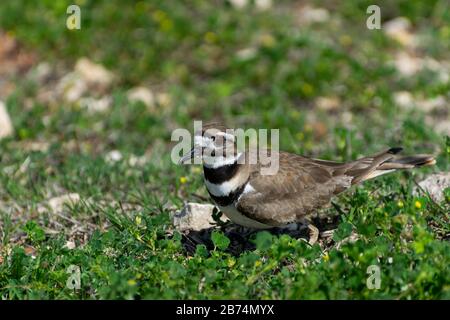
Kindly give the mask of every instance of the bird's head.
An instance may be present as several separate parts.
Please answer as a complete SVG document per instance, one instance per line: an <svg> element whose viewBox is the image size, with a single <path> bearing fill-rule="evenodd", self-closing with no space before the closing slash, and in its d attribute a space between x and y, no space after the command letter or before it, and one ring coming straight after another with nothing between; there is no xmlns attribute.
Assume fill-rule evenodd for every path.
<svg viewBox="0 0 450 320"><path fill-rule="evenodd" d="M203 126L201 131L196 132L194 138L194 147L186 154L181 158L180 163L183 163L196 157L201 157L204 165L213 167L225 164L231 161L235 161L237 155L236 140L233 130L217 124L212 124Z"/></svg>

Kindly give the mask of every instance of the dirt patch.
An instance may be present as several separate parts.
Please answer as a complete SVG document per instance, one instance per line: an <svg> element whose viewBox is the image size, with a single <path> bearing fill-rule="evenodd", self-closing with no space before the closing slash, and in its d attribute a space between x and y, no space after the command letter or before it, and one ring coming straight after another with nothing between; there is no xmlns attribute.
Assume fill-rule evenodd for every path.
<svg viewBox="0 0 450 320"><path fill-rule="evenodd" d="M0 97L4 97L10 94L15 88L14 84L11 80L15 77L25 74L37 61L37 55L24 49L12 35L1 30L0 31L0 44L1 42L0 51Z"/></svg>

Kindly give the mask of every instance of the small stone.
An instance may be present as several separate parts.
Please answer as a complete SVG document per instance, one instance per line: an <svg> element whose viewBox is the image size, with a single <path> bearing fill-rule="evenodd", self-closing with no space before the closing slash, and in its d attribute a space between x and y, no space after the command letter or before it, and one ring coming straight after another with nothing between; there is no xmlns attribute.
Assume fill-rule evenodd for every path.
<svg viewBox="0 0 450 320"><path fill-rule="evenodd" d="M252 59L256 56L257 52L256 48L252 47L248 47L250 48L245 48L240 50L236 52L236 56L239 60L244 61L246 61Z"/></svg>
<svg viewBox="0 0 450 320"><path fill-rule="evenodd" d="M1 100L0 102L0 140L7 137L11 136L14 132L12 123L5 105Z"/></svg>
<svg viewBox="0 0 450 320"><path fill-rule="evenodd" d="M330 15L328 10L323 8L319 8L313 7L306 5L301 10L298 16L299 21L306 24L319 23L327 22L330 18Z"/></svg>
<svg viewBox="0 0 450 320"><path fill-rule="evenodd" d="M168 107L171 103L171 98L169 94L165 93L158 93L156 97L156 100L159 106L164 107Z"/></svg>
<svg viewBox="0 0 450 320"><path fill-rule="evenodd" d="M51 65L47 62L40 62L30 73L30 79L34 81L41 85L47 82L50 78L52 74L52 69Z"/></svg>
<svg viewBox="0 0 450 320"><path fill-rule="evenodd" d="M56 213L61 212L66 204L74 204L80 201L80 197L79 194L75 193L72 193L68 194L53 198L48 201L48 204L52 211Z"/></svg>
<svg viewBox="0 0 450 320"><path fill-rule="evenodd" d="M187 203L182 210L176 212L173 216L173 223L177 229L181 231L190 230L198 231L209 228L213 227L214 221L212 217L212 214L215 207L214 205L209 204ZM223 215L221 218L224 222L228 220Z"/></svg>
<svg viewBox="0 0 450 320"><path fill-rule="evenodd" d="M417 105L422 111L426 112L430 112L436 110L446 110L448 102L444 96L438 96L431 99L429 99L418 101Z"/></svg>
<svg viewBox="0 0 450 320"><path fill-rule="evenodd" d="M405 31L411 28L411 22L405 17L398 17L384 23L383 28L385 32L389 34L390 33L400 31Z"/></svg>
<svg viewBox="0 0 450 320"><path fill-rule="evenodd" d="M318 97L315 102L317 107L322 110L327 111L331 111L335 110L339 108L340 102L339 98L335 97Z"/></svg>
<svg viewBox="0 0 450 320"><path fill-rule="evenodd" d="M148 107L146 108L153 108L155 103L155 97L152 91L151 92L148 88L142 87L138 87L131 89L128 93L128 99L133 102L141 101L143 103Z"/></svg>
<svg viewBox="0 0 450 320"><path fill-rule="evenodd" d="M450 120L441 120L443 121L438 121L434 123L434 131L439 134L445 136L450 136Z"/></svg>
<svg viewBox="0 0 450 320"><path fill-rule="evenodd" d="M57 85L56 89L60 94L64 100L73 103L80 99L88 89L87 83L80 78L77 74L72 72L66 75L61 79Z"/></svg>
<svg viewBox="0 0 450 320"><path fill-rule="evenodd" d="M144 155L145 156L141 156L131 155L128 160L128 164L132 167L139 166L144 166L148 161L147 157Z"/></svg>
<svg viewBox="0 0 450 320"><path fill-rule="evenodd" d="M401 44L405 46L415 46L416 42L414 35L410 31L411 26L411 22L407 18L403 17L398 17L383 24L383 29L386 34L387 35Z"/></svg>
<svg viewBox="0 0 450 320"><path fill-rule="evenodd" d="M409 54L404 52L400 52L395 56L394 63L396 69L404 76L411 76L415 74L421 70L423 66L422 59L415 57Z"/></svg>
<svg viewBox="0 0 450 320"><path fill-rule="evenodd" d="M86 109L87 109L88 112L93 113L103 112L108 111L112 103L112 98L109 96L104 96L104 97L97 99L92 97L84 98L80 99L80 106Z"/></svg>
<svg viewBox="0 0 450 320"><path fill-rule="evenodd" d="M115 80L115 75L99 64L96 64L85 58L80 58L75 65L74 71L67 74L60 80L56 87L56 91L65 101L73 103L77 101L87 93L97 96L105 94Z"/></svg>
<svg viewBox="0 0 450 320"><path fill-rule="evenodd" d="M74 249L76 246L75 242L73 241L67 241L65 245L66 248L70 250Z"/></svg>
<svg viewBox="0 0 450 320"><path fill-rule="evenodd" d="M272 6L272 0L255 0L255 5L257 9L261 10L261 11L270 9Z"/></svg>
<svg viewBox="0 0 450 320"><path fill-rule="evenodd" d="M450 172L445 172L441 173L435 174L429 176L418 184L424 191L429 193L432 199L437 202L441 202L444 198L443 190L450 187ZM418 187L414 193L417 194L419 193Z"/></svg>
<svg viewBox="0 0 450 320"><path fill-rule="evenodd" d="M247 7L248 1L249 0L229 0L229 1L233 7L238 8L236 9L241 9L245 7L246 5Z"/></svg>
<svg viewBox="0 0 450 320"><path fill-rule="evenodd" d="M93 62L86 58L82 58L77 61L75 68L75 72L79 74L83 80L87 82L89 85L93 85L98 87L102 89L106 89L110 87L113 82L114 82L115 78L114 74L101 65Z"/></svg>
<svg viewBox="0 0 450 320"><path fill-rule="evenodd" d="M413 96L410 92L406 91L400 91L394 93L394 100L395 104L402 108L406 110L411 109L411 108L414 104L414 100Z"/></svg>
<svg viewBox="0 0 450 320"><path fill-rule="evenodd" d="M108 162L113 163L121 161L123 158L123 156L121 152L117 150L112 150L114 151L110 151L105 157L105 160Z"/></svg>

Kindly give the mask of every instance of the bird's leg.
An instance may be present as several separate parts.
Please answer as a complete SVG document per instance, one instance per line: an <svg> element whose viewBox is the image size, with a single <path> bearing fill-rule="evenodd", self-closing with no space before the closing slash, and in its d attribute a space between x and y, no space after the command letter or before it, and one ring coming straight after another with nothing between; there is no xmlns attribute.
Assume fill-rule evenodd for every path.
<svg viewBox="0 0 450 320"><path fill-rule="evenodd" d="M311 245L314 245L318 240L319 236L319 232L318 228L313 225L310 221L306 219L302 219L300 222L302 225L308 229L309 237L309 241L307 242Z"/></svg>
<svg viewBox="0 0 450 320"><path fill-rule="evenodd" d="M309 241L308 241L310 245L314 245L318 240L319 235L319 231L318 228L313 225L308 223L307 228L308 226L309 234Z"/></svg>

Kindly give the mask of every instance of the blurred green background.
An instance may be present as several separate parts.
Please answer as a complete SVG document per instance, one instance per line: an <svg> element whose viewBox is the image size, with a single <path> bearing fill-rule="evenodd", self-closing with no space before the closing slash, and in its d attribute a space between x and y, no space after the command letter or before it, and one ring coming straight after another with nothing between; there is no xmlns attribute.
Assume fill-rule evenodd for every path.
<svg viewBox="0 0 450 320"><path fill-rule="evenodd" d="M430 173L450 170L450 12L448 0L346 1L320 1L220 0L204 1L16 0L0 2L0 101L4 102L15 130L0 142L0 203L2 243L0 253L0 294L7 298L221 298L448 298L448 207L437 207L426 197L413 194L414 182ZM242 254L242 261L216 250L210 258L199 252L192 261L183 257L179 238L166 235L172 231L168 213L180 208L185 200L207 202L199 168L171 164L171 131L183 127L193 130L193 120L220 121L234 128L280 128L280 149L342 162L398 145L405 147L404 153L432 153L438 158L436 167L388 176L372 181L337 201L346 211L340 233L356 228L362 240L353 246L327 248L324 260L317 261L322 249L308 249L286 238L275 240L267 261L258 265L259 253ZM364 267L380 260L386 271L382 291L366 291ZM76 292L65 289L65 270L71 263L84 267L83 290ZM74 192L84 201L59 209L57 216L43 208L55 197ZM67 7L75 2L81 8L81 30L66 29ZM366 25L368 6L374 4L381 8L381 29L369 30ZM402 229L406 220L414 224L413 236ZM68 250L65 242L73 242L76 249ZM40 272L48 265L54 266L51 272ZM390 255L400 264L385 262Z"/></svg>

